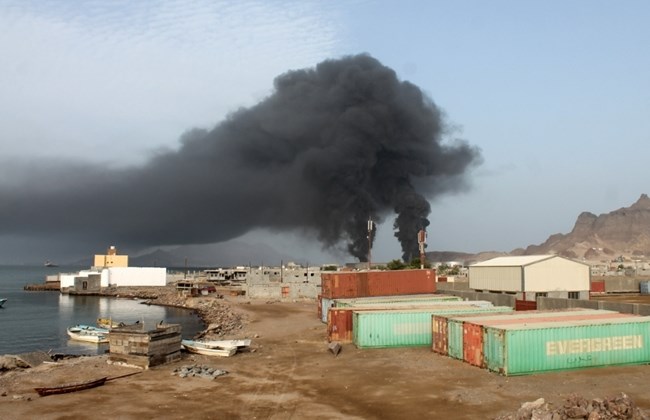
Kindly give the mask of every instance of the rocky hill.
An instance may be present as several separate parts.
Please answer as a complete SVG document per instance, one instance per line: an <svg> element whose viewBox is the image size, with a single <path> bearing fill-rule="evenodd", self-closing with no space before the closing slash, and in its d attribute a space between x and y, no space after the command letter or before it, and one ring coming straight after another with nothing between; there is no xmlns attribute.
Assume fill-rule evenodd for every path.
<svg viewBox="0 0 650 420"><path fill-rule="evenodd" d="M638 201L629 207L625 207L599 216L589 212L584 212L579 215L572 231L567 234L553 234L543 243L539 245L530 245L524 250L514 250L514 254L526 255L543 254L556 254L576 259L584 259L590 261L610 260L621 256L628 259L647 259L650 255L650 199L647 194L642 194Z"/></svg>

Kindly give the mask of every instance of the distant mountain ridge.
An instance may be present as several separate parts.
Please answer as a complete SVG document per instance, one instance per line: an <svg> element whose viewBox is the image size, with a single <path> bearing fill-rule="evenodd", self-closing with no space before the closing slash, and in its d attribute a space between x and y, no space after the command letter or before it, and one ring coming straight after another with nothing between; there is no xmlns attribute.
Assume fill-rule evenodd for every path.
<svg viewBox="0 0 650 420"><path fill-rule="evenodd" d="M584 212L579 215L572 231L567 234L553 234L543 243L539 245L530 245L525 250L512 251L515 253L524 255L545 254L556 254L570 258L594 261L614 258L620 256L631 259L642 259L650 255L650 199L647 194L642 194L635 204L598 216L589 212Z"/></svg>
<svg viewBox="0 0 650 420"><path fill-rule="evenodd" d="M590 212L584 212L579 215L571 232L567 234L556 233L550 236L544 243L537 245L530 245L525 248L518 248L509 252L483 252L476 254L446 251L427 252L427 259L432 262L449 262L456 261L467 265L500 256L511 255L527 255L554 254L573 259L593 262L610 260L620 257L627 259L650 259L650 199L647 194L642 194L638 200L629 207L624 207L614 211L598 216Z"/></svg>

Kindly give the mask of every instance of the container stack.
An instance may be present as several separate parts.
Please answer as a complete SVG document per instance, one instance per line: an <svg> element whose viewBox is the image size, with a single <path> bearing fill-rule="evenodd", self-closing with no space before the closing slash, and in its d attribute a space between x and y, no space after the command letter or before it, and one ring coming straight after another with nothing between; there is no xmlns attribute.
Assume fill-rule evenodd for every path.
<svg viewBox="0 0 650 420"><path fill-rule="evenodd" d="M431 316L435 314L463 314L496 313L513 312L511 307L494 307L490 301L463 301L460 297L445 295L436 295L435 270L403 270L399 271L342 272L322 274L322 294L319 298L318 315L322 322L327 323L328 340L343 343L353 343L359 348L432 346Z"/></svg>
<svg viewBox="0 0 650 420"><path fill-rule="evenodd" d="M434 352L464 361L472 365L505 375L523 375L550 371L625 364L641 364L650 362L650 318L604 310L575 309L559 311L531 311L497 315L462 315L432 314L432 348Z"/></svg>

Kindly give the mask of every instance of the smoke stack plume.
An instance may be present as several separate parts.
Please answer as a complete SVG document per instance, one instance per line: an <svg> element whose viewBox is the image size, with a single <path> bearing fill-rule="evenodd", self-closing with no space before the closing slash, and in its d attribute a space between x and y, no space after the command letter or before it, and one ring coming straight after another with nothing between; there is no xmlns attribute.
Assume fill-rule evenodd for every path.
<svg viewBox="0 0 650 420"><path fill-rule="evenodd" d="M446 129L440 110L416 85L398 79L395 72L367 54L322 62L314 68L290 71L276 78L271 95L253 107L237 111L211 130L192 129L181 138L180 150L161 153L140 167L119 170L79 164L49 169L40 175L32 166L29 179L0 186L0 235L59 235L80 240L91 237L126 247L210 243L233 239L257 227L279 232L295 229L317 237L325 248L346 244L350 254L365 262L368 254L367 223L369 215L376 223L396 214L394 228L406 261L418 255L417 231L429 224L430 201L443 193L465 188L468 168L480 161L480 151L462 141L443 142Z"/></svg>

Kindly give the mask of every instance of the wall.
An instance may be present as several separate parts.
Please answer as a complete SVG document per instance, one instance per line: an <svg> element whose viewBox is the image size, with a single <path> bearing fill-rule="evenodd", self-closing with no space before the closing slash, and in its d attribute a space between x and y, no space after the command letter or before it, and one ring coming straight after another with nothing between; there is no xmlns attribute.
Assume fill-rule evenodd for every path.
<svg viewBox="0 0 650 420"><path fill-rule="evenodd" d="M501 267L481 266L469 266L469 286L471 289L486 290L513 291L521 291L521 266L505 266Z"/></svg>
<svg viewBox="0 0 650 420"><path fill-rule="evenodd" d="M128 255L94 255L94 262L93 267L128 267Z"/></svg>
<svg viewBox="0 0 650 420"><path fill-rule="evenodd" d="M102 270L102 287L117 286L166 286L166 281L167 277L165 268L161 267L111 267Z"/></svg>
<svg viewBox="0 0 650 420"><path fill-rule="evenodd" d="M558 309L577 308L577 307L593 309L611 310L623 313L637 314L639 315L646 316L650 315L650 305L646 304L615 302L609 302L589 300L563 299L549 298L540 297L537 300L539 310L550 309Z"/></svg>
<svg viewBox="0 0 650 420"><path fill-rule="evenodd" d="M449 289L445 290L439 288L438 293L449 295L458 296L466 300L475 301L489 301L495 306L506 306L515 307L515 296L513 295L496 293L487 293L470 291L454 290ZM442 283L438 283L439 286Z"/></svg>
<svg viewBox="0 0 650 420"><path fill-rule="evenodd" d="M59 273L60 283L60 289L67 288L74 288L75 284L75 279L81 277L87 277L94 274L100 274L100 271L90 270L83 270L77 273Z"/></svg>
<svg viewBox="0 0 650 420"><path fill-rule="evenodd" d="M590 268L588 265L576 262L560 257L554 257L524 267L524 276L525 278L524 291L529 292L573 291L586 291L590 290Z"/></svg>

